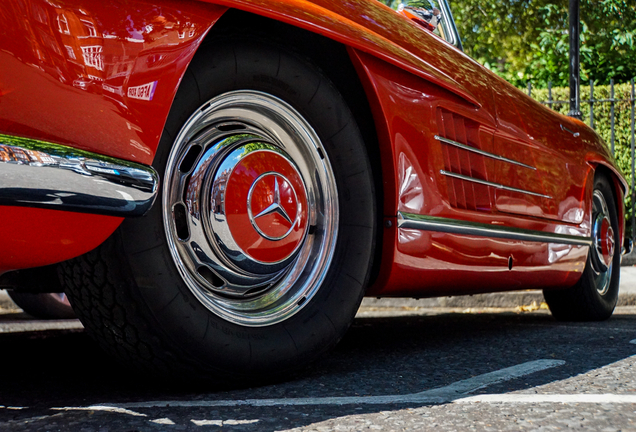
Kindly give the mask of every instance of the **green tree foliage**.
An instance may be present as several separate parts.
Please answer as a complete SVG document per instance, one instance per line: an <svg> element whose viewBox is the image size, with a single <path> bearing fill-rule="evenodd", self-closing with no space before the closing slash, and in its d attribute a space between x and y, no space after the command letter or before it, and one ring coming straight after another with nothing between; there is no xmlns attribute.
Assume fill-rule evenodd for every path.
<svg viewBox="0 0 636 432"><path fill-rule="evenodd" d="M538 87L546 87L548 81L565 86L568 82L569 21L567 0L450 0L452 10L467 53L503 78L522 88L528 80ZM611 77L618 82L626 82L636 75L636 4L634 0L581 0L580 6L581 26L581 77L583 81L593 80L599 84L606 84Z"/></svg>

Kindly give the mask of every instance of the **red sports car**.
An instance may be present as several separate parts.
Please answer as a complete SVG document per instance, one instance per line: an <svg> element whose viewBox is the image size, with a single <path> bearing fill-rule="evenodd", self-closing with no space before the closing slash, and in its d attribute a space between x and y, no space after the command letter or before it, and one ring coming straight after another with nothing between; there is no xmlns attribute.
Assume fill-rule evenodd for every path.
<svg viewBox="0 0 636 432"><path fill-rule="evenodd" d="M107 350L129 363L159 373L230 382L273 378L307 364L333 346L348 328L364 295L421 297L541 288L557 320L598 320L610 317L617 299L627 183L599 135L578 120L558 115L526 96L465 55L446 0L419 1L393 10L377 0L3 0L0 4L0 209L2 221L0 273L15 291L65 291L85 327Z"/></svg>

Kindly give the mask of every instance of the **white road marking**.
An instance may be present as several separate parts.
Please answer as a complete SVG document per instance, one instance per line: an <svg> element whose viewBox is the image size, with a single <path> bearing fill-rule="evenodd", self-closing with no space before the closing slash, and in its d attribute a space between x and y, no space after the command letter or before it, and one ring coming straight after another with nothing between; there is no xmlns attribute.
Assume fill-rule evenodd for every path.
<svg viewBox="0 0 636 432"><path fill-rule="evenodd" d="M196 420L192 419L191 422L198 426L222 426L223 423L222 420Z"/></svg>
<svg viewBox="0 0 636 432"><path fill-rule="evenodd" d="M192 419L191 422L198 426L208 426L210 425L217 426L240 425L257 423L259 421L258 419L248 420L231 420L233 419L225 420L196 420Z"/></svg>
<svg viewBox="0 0 636 432"><path fill-rule="evenodd" d="M112 405L93 405L86 407L57 407L51 408L52 410L65 411L73 411L77 410L86 411L99 411L110 412L135 416L147 417L147 414L140 413L126 409L125 408Z"/></svg>
<svg viewBox="0 0 636 432"><path fill-rule="evenodd" d="M175 423L171 420L168 418L160 418L158 419L150 420L150 422L158 424L169 425L175 425Z"/></svg>
<svg viewBox="0 0 636 432"><path fill-rule="evenodd" d="M574 404L584 403L601 404L636 404L636 395L597 394L484 394L486 395L471 396L454 400L453 403L458 403L462 404L469 403L501 403L518 404L541 403L551 403Z"/></svg>
<svg viewBox="0 0 636 432"><path fill-rule="evenodd" d="M407 403L415 404L444 403L452 401L461 396L490 385L527 375L550 368L563 365L566 361L560 360L536 360L453 383L447 386L416 393L403 395L338 397L296 398L266 399L229 400L159 401L138 402L119 404L104 404L100 405L123 409L131 409L165 407L222 407L245 406L280 406L303 405L335 405L358 404L384 404Z"/></svg>
<svg viewBox="0 0 636 432"><path fill-rule="evenodd" d="M577 329L598 331L602 330L603 331L628 332L632 332L635 330L628 328L619 328L601 327L574 325L535 324L527 323L520 324L515 324L516 327L539 327L553 329L557 329L559 328L571 330L577 330Z"/></svg>
<svg viewBox="0 0 636 432"><path fill-rule="evenodd" d="M636 339L632 340L631 339L630 344L636 344Z"/></svg>
<svg viewBox="0 0 636 432"><path fill-rule="evenodd" d="M0 333L11 333L28 332L52 330L83 330L83 327L79 320L75 319L68 320L35 321L16 321L0 323Z"/></svg>

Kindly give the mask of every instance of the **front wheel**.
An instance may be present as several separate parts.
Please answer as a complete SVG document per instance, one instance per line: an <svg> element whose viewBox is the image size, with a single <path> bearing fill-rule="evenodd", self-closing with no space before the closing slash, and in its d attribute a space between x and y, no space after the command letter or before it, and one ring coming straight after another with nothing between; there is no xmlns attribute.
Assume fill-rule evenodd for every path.
<svg viewBox="0 0 636 432"><path fill-rule="evenodd" d="M377 219L370 162L357 125L342 95L314 63L277 45L232 39L203 50L196 56L176 98L154 165L163 175L162 199L144 219L127 220L113 237L97 250L63 266L69 295L87 329L110 351L129 362L161 372L172 372L226 382L271 380L306 365L333 346L342 336L355 315L370 273ZM169 137L171 129L177 131L175 139ZM183 121L183 112L194 113Z"/></svg>
<svg viewBox="0 0 636 432"><path fill-rule="evenodd" d="M544 291L544 296L552 314L557 319L563 321L598 321L607 319L612 315L618 299L620 271L620 249L616 249L620 242L616 201L610 184L607 178L601 175L596 175L592 200L592 241L585 269L578 283L569 289Z"/></svg>

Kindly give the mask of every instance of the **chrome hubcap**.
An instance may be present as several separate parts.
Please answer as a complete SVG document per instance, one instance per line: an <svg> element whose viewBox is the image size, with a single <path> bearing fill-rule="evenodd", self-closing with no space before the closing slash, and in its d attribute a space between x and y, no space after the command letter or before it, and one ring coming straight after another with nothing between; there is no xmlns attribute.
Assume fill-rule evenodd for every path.
<svg viewBox="0 0 636 432"><path fill-rule="evenodd" d="M594 271L597 290L602 295L606 294L610 285L613 261L615 252L615 238L614 231L612 227L608 207L602 193L596 189L593 198L593 219L592 232L593 246L591 252L591 257L592 270Z"/></svg>
<svg viewBox="0 0 636 432"><path fill-rule="evenodd" d="M234 91L216 97L194 114L183 127L171 151L166 169L163 193L163 213L165 230L173 259L185 283L201 303L216 314L231 322L251 326L271 325L288 318L302 308L316 292L325 276L332 257L337 233L338 207L335 179L318 137L301 115L285 102L270 95L255 91Z"/></svg>

